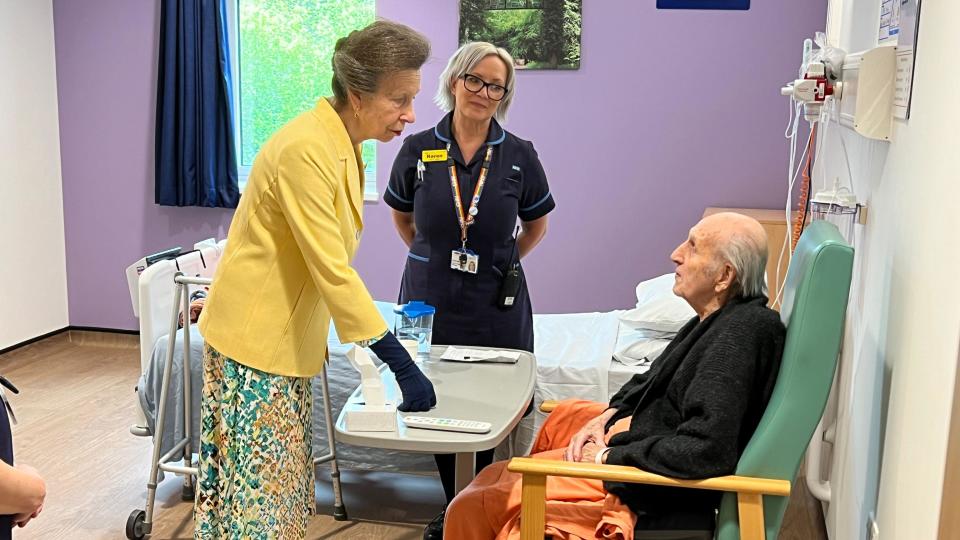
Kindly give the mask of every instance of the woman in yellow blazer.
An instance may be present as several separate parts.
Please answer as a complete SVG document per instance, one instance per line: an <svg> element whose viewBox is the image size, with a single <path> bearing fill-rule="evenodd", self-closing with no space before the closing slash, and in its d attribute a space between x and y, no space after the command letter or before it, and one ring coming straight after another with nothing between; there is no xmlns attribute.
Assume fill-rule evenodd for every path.
<svg viewBox="0 0 960 540"><path fill-rule="evenodd" d="M429 56L429 43L421 34L395 22L379 21L338 41L333 57L333 98L321 99L313 110L300 115L276 132L260 149L230 228L225 250L199 323L205 342L198 486L195 510L196 538L303 538L314 499L314 478L310 445L312 401L309 378L319 373L326 358L326 339L331 317L341 340L370 347L394 371L403 396L402 411L424 411L437 403L432 386L386 326L369 293L351 264L363 229L363 174L359 143L370 138L388 142L414 121L413 98L420 88L419 69Z"/></svg>

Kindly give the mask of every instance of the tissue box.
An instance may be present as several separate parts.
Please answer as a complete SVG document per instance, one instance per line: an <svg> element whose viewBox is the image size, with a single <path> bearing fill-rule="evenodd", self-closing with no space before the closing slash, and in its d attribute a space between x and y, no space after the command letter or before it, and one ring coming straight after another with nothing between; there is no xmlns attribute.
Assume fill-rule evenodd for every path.
<svg viewBox="0 0 960 540"><path fill-rule="evenodd" d="M345 406L345 427L348 432L392 432L397 430L397 415L395 406L389 404L384 406L371 406L348 402Z"/></svg>

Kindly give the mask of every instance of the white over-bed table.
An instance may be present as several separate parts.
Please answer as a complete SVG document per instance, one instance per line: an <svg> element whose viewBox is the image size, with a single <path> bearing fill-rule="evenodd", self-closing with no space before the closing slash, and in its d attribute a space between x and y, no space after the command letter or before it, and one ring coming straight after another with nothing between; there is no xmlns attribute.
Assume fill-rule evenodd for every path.
<svg viewBox="0 0 960 540"><path fill-rule="evenodd" d="M437 396L437 406L429 412L411 413L412 415L491 422L492 428L489 433L477 434L407 428L398 415L396 432L350 432L345 427L345 411L357 408L362 400L359 386L341 412L336 424L338 441L360 446L429 453L456 453L455 488L457 493L468 485L475 475L475 452L493 448L506 438L520 421L533 396L537 360L529 353L523 351L517 364L483 363L460 363L439 360L447 346L433 346L430 360L423 363L421 370L433 383ZM385 386L388 400L398 404L400 395L392 372L381 367L381 377Z"/></svg>

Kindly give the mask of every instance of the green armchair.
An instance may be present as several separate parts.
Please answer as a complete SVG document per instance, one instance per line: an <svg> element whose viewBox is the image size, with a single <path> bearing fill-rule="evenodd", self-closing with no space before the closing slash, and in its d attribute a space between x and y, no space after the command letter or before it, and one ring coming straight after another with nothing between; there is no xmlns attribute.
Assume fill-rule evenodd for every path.
<svg viewBox="0 0 960 540"><path fill-rule="evenodd" d="M681 480L660 476L631 467L513 458L508 470L523 474L521 528L523 540L543 539L545 527L545 488L547 476L569 476L725 491L714 526L700 530L636 531L636 538L683 540L691 539L742 540L775 540L779 532L790 492L790 483L795 477L808 444L823 413L834 375L840 348L853 262L853 249L843 240L836 227L826 221L815 221L801 235L788 271L780 315L787 328L786 341L777 382L763 417L742 455L734 475L700 480ZM544 411L552 406L545 402Z"/></svg>

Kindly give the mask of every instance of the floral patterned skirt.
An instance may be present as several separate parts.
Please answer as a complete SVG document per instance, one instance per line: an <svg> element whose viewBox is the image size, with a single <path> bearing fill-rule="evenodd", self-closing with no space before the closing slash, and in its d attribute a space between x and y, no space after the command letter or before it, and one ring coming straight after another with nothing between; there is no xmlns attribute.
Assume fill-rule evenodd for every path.
<svg viewBox="0 0 960 540"><path fill-rule="evenodd" d="M240 364L206 345L203 358L204 378L201 402L201 437L198 482L194 513L196 539L300 539L304 537L308 519L314 507L314 470L310 445L312 396L309 379L272 375Z"/></svg>

